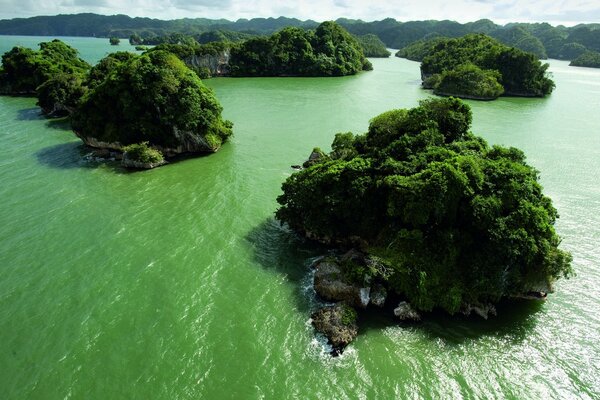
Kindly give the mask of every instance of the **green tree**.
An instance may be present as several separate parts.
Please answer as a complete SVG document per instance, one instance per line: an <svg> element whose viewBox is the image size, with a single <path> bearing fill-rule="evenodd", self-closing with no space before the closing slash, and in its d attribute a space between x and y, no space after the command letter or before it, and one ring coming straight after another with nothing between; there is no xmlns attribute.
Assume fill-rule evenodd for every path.
<svg viewBox="0 0 600 400"><path fill-rule="evenodd" d="M468 304L495 302L502 298L537 291L550 291L554 280L571 274L571 255L558 248L560 241L553 226L558 215L550 199L542 193L537 171L526 163L524 154L519 149L490 146L481 138L470 133L471 112L468 106L455 98L425 100L415 109L390 111L374 118L365 135L337 134L330 154L309 167L290 176L282 185L283 193L277 200L281 206L276 213L277 218L295 230L327 243L362 243L362 250L380 258L385 273L369 272L371 278L387 286L392 292L405 297L418 309L429 310L439 307L453 314Z"/></svg>
<svg viewBox="0 0 600 400"><path fill-rule="evenodd" d="M85 141L92 137L98 141L117 143L124 145L146 142L151 146L169 150L165 155L171 152L210 152L218 150L221 145L231 134L231 123L222 119L221 114L222 109L212 91L203 85L199 78L174 55L164 51L155 51L139 56L123 57L123 61L110 61L103 67L107 72L106 78L86 93L72 118L72 125L75 133ZM104 71L97 71L101 76Z"/></svg>
<svg viewBox="0 0 600 400"><path fill-rule="evenodd" d="M111 37L109 40L110 44L113 45L119 45L120 43L120 39L117 37Z"/></svg>
<svg viewBox="0 0 600 400"><path fill-rule="evenodd" d="M56 38L54 41L40 43L40 50L36 51L28 48L15 47L2 56L2 72L0 72L0 92L7 94L36 94L36 88L54 76L60 74L75 74L84 75L91 66L79 58L76 50Z"/></svg>

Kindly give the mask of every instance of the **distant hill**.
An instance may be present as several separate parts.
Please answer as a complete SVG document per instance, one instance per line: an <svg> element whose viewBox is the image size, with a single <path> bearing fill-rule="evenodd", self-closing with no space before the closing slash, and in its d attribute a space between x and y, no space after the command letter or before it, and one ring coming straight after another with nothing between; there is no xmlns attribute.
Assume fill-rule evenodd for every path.
<svg viewBox="0 0 600 400"><path fill-rule="evenodd" d="M401 49L419 40L440 36L447 37L459 37L471 33L485 33L508 45L536 54L540 58L573 59L587 50L600 51L600 24L581 24L573 27L553 26L547 23L512 23L505 25L499 25L488 19L484 19L463 24L450 20L437 21L433 20L400 22L391 18L370 22L341 18L335 21L355 35L375 34L387 47ZM188 18L173 20L164 20L117 15L109 16L87 13L70 15L43 16L5 20L0 20L0 34L16 35L118 37L124 38L136 34L142 37L153 37L173 33L181 33L197 36L203 33L217 30L242 32L253 35L269 34L288 26L312 29L317 27L318 22L311 20L302 21L295 18L264 18L242 19L231 21L224 19Z"/></svg>

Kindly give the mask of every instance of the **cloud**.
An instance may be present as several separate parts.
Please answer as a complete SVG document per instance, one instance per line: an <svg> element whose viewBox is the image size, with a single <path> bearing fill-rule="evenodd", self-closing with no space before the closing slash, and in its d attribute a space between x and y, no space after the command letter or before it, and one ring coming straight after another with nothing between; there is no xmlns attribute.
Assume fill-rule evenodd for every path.
<svg viewBox="0 0 600 400"><path fill-rule="evenodd" d="M587 22L600 20L600 10L596 0L558 0L551 2L544 0L406 0L401 2L385 0L300 0L296 1L248 0L134 0L126 2L119 0L46 0L42 2L34 0L0 0L0 18L27 17L37 15L51 15L61 13L70 13L93 12L104 14L122 14L167 19L188 17L223 18L234 20L241 18L286 16L320 21L334 19L341 17L361 19L366 21L379 20L390 17L401 21L435 19L447 19L465 22L488 18L498 22L527 21Z"/></svg>

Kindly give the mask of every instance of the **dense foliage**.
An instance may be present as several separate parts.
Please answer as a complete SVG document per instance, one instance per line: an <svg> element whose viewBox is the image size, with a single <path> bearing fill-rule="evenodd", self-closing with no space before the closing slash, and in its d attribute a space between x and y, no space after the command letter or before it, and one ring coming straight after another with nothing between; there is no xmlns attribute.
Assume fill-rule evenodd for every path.
<svg viewBox="0 0 600 400"><path fill-rule="evenodd" d="M155 51L139 56L117 53L95 67L90 76L90 80L95 79L91 89L84 95L80 105L72 117L72 125L75 132L82 138L92 138L105 142L117 142L124 145L148 141L151 145L169 149L181 147L190 151L216 151L231 134L231 123L221 118L221 107L210 89L206 88L194 73L174 55L164 51Z"/></svg>
<svg viewBox="0 0 600 400"><path fill-rule="evenodd" d="M268 37L257 37L248 40L231 49L231 74L235 76L339 76L355 74L362 70L372 69L371 64L366 59L358 42L350 34L337 24L333 22L324 22L314 31L306 31L300 28L291 27L285 28Z"/></svg>
<svg viewBox="0 0 600 400"><path fill-rule="evenodd" d="M355 136L350 133L336 135L330 154L311 166L294 174L284 182L276 216L295 230L329 243L362 243L363 250L381 259L380 269L364 272L406 298L418 309L427 310L440 307L451 313L457 312L463 305L497 301L503 297L548 289L554 280L571 274L570 254L558 249L560 241L553 226L558 215L549 198L543 195L536 170L525 163L525 155L518 149L489 145L481 138L470 133L471 113L468 106L456 98L424 100L415 109L390 111L373 118L366 134Z"/></svg>
<svg viewBox="0 0 600 400"><path fill-rule="evenodd" d="M489 100L494 99L503 94L504 90L502 86L499 82L501 78L500 73L494 70L483 70L473 64L465 63L453 69L442 72L432 77L438 80L429 84L434 88L434 93L440 95L448 95L452 94L458 97Z"/></svg>
<svg viewBox="0 0 600 400"><path fill-rule="evenodd" d="M588 50L600 51L600 24L580 24L573 27L553 26L547 23L511 23L503 26L486 19L463 24L453 21L435 21L431 20L400 22L390 17L379 21L365 22L360 20L338 19L338 23L355 35L375 34L384 42L387 47L401 49L417 41L435 36L460 37L470 33L485 33L499 40L503 43L535 54L541 58L545 58L544 54L551 58L574 59L566 57L560 49L565 45L573 43L580 44ZM187 18L167 21L147 18L133 18L123 15L106 16L88 13L87 14L44 16L6 20L0 20L0 34L57 36L128 37L135 34L135 38L147 39L152 43L156 38L175 33L190 35L198 38L207 32L226 31L254 35L270 34L285 27L299 27L305 29L315 29L319 24L311 20L303 21L293 18L264 18L242 19L231 21L223 19L213 20L202 18ZM144 43L135 40L132 44L137 45ZM228 41L237 41L228 37Z"/></svg>
<svg viewBox="0 0 600 400"><path fill-rule="evenodd" d="M91 66L79 58L75 49L58 40L53 41L40 43L40 50L36 51L28 48L20 47L14 47L2 56L2 68L0 72L0 93L9 94L35 94L38 87L55 76L63 74L71 74L83 76Z"/></svg>
<svg viewBox="0 0 600 400"><path fill-rule="evenodd" d="M112 45L119 45L120 43L120 39L117 37L113 37L109 38L109 43Z"/></svg>
<svg viewBox="0 0 600 400"><path fill-rule="evenodd" d="M548 64L542 64L533 54L503 45L488 36L481 34L470 34L461 38L445 40L435 45L431 53L423 59L421 66L422 76L426 82L441 82L441 79L430 79L433 75L446 73L460 67L465 64L472 64L485 71L498 71L493 73L486 73L485 81L494 86L493 79L502 85L505 95L522 96L544 96L550 94L554 87L554 83L547 75ZM444 89L445 93L460 96L462 92L448 92ZM470 91L474 93L478 92L479 88L473 87ZM483 80L477 80L472 86L480 84Z"/></svg>
<svg viewBox="0 0 600 400"><path fill-rule="evenodd" d="M600 52L592 51L587 51L575 59L569 64L572 66L589 67L596 68L600 68Z"/></svg>
<svg viewBox="0 0 600 400"><path fill-rule="evenodd" d="M142 163L161 163L164 161L164 157L162 153L156 149L149 146L149 142L146 141L141 143L133 144L123 147L123 151L127 153L127 157L135 161Z"/></svg>
<svg viewBox="0 0 600 400"><path fill-rule="evenodd" d="M63 116L72 114L79 104L80 100L88 89L85 85L85 76L81 74L74 74L60 73L53 76L37 88L38 103L45 115L52 116Z"/></svg>
<svg viewBox="0 0 600 400"><path fill-rule="evenodd" d="M419 40L397 51L395 55L396 57L405 58L413 61L417 61L421 62L426 56L430 54L437 45L450 39L443 37L434 37L432 38Z"/></svg>
<svg viewBox="0 0 600 400"><path fill-rule="evenodd" d="M364 35L359 35L355 37L361 46L366 57L383 58L389 57L391 54L387 49L385 45L376 35L372 34L368 34Z"/></svg>

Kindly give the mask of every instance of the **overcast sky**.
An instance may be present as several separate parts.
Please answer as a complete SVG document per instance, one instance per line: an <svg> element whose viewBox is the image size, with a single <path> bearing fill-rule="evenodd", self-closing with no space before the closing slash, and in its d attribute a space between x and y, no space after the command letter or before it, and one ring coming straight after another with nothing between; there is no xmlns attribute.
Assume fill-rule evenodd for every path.
<svg viewBox="0 0 600 400"><path fill-rule="evenodd" d="M0 19L66 13L92 12L106 15L121 14L167 19L187 17L225 18L231 20L242 18L287 16L320 21L344 17L361 19L369 21L391 17L401 21L431 19L448 19L464 22L487 18L499 23L512 22L548 21L555 24L560 23L570 25L582 22L600 22L600 1L596 0L406 0L399 1L389 0L302 0L298 1L252 0L136 0L132 1L110 0L0 0Z"/></svg>

